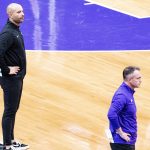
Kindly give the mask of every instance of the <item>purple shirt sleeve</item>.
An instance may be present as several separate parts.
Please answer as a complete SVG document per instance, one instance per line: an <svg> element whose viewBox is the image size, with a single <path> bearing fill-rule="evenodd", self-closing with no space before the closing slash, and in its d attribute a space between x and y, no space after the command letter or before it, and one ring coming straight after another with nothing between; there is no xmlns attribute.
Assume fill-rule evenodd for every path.
<svg viewBox="0 0 150 150"><path fill-rule="evenodd" d="M120 128L120 125L118 120L118 116L119 112L123 109L126 103L126 99L125 95L121 94L115 94L112 100L112 102L108 112L108 115L107 115L110 122L114 130L116 131L116 129Z"/></svg>

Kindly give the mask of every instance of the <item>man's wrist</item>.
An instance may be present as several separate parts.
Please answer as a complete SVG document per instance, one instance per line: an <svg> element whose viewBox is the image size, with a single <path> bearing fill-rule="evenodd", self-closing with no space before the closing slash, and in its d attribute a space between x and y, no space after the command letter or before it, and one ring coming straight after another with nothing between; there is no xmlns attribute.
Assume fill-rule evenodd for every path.
<svg viewBox="0 0 150 150"><path fill-rule="evenodd" d="M121 127L117 129L116 132L117 134L122 135L123 131L122 131Z"/></svg>

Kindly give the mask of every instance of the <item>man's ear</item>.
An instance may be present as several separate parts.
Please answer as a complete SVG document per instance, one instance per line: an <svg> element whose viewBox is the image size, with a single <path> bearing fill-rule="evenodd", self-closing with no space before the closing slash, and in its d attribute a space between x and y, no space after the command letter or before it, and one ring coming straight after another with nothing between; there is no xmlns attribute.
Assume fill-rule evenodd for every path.
<svg viewBox="0 0 150 150"><path fill-rule="evenodd" d="M132 81L133 77L130 77L128 80L129 82Z"/></svg>

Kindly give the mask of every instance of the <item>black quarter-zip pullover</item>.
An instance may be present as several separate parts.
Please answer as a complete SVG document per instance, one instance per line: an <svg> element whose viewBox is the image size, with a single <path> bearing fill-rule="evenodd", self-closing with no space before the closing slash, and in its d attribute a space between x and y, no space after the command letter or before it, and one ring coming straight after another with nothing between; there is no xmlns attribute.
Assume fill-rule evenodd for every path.
<svg viewBox="0 0 150 150"><path fill-rule="evenodd" d="M2 74L2 76L8 76L6 77L14 76L24 78L24 77L26 73L26 57L24 44L23 37L19 29L19 26L17 26L10 21L8 20L6 24L2 30L0 34L0 66ZM10 66L18 66L20 67L20 71L16 74L18 75L9 75L10 70L9 67Z"/></svg>

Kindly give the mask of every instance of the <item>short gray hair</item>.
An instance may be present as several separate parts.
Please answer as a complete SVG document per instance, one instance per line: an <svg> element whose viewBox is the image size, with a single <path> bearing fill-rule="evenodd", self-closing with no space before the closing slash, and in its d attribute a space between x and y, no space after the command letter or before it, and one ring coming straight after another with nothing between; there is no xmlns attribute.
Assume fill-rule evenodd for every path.
<svg viewBox="0 0 150 150"><path fill-rule="evenodd" d="M136 66L130 66L126 67L123 71L123 79L126 80L128 75L132 74L135 70L141 71L140 70L140 68Z"/></svg>

